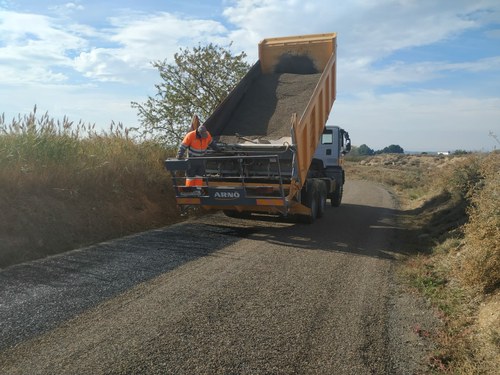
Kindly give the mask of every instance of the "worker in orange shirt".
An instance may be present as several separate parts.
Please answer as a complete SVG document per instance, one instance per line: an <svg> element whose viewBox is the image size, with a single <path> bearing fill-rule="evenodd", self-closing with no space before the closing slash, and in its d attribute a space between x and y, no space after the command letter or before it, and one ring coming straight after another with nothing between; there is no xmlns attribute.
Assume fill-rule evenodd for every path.
<svg viewBox="0 0 500 375"><path fill-rule="evenodd" d="M213 141L212 137L205 127L202 125L195 130L188 132L184 138L179 148L177 156L178 159L182 159L187 149L190 160L190 166L186 173L186 187L201 187L203 183L203 177L205 174L205 164L203 160L196 160L197 157L204 156L209 146L213 150L218 151L217 144Z"/></svg>

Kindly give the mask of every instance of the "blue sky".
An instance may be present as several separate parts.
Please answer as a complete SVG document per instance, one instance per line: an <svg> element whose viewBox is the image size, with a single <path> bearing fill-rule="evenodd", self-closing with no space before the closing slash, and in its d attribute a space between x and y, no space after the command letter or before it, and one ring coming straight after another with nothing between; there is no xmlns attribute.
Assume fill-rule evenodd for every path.
<svg viewBox="0 0 500 375"><path fill-rule="evenodd" d="M138 124L137 114L129 102L146 102L148 95L155 95L154 85L161 81L150 61L169 59L181 48L212 42L223 45L231 43L233 52L246 51L250 63L256 62L258 42L264 38L290 35L338 32L338 94L328 123L342 126L349 131L355 145L365 144L375 149L398 143L406 150L446 151L459 149L489 151L500 146L489 133L500 136L500 2L496 0L307 0L211 0L207 1L169 0L76 1L0 0L0 113L4 113L7 121L20 114L27 114L37 105L39 112L58 118L65 116L76 122L80 120L108 130L111 120L132 128Z"/></svg>

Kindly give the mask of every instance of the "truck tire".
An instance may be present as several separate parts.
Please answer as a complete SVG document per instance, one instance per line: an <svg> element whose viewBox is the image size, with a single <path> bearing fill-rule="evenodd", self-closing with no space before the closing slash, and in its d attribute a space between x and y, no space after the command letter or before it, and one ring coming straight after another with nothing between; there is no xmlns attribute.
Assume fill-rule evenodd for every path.
<svg viewBox="0 0 500 375"><path fill-rule="evenodd" d="M325 182L322 181L318 181L318 208L317 217L319 218L323 217L326 207L327 193L326 186Z"/></svg>
<svg viewBox="0 0 500 375"><path fill-rule="evenodd" d="M307 189L302 192L303 196L302 203L307 207L311 209L311 215L302 215L299 217L299 221L307 224L311 224L315 221L318 216L318 211L319 207L318 202L318 189L317 185L314 180L309 182L308 181Z"/></svg>
<svg viewBox="0 0 500 375"><path fill-rule="evenodd" d="M331 206L334 207L339 207L341 203L343 192L343 185L339 185L331 196L330 200L331 202Z"/></svg>

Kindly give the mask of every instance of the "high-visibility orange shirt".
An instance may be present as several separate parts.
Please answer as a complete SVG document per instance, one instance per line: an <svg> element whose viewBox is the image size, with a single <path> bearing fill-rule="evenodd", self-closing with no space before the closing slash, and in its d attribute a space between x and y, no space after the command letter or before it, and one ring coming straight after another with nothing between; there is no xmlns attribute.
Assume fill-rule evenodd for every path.
<svg viewBox="0 0 500 375"><path fill-rule="evenodd" d="M183 140L181 145L188 150L190 157L203 156L205 153L208 147L212 141L212 137L209 132L206 138L197 137L196 130L194 130L188 133L187 133Z"/></svg>

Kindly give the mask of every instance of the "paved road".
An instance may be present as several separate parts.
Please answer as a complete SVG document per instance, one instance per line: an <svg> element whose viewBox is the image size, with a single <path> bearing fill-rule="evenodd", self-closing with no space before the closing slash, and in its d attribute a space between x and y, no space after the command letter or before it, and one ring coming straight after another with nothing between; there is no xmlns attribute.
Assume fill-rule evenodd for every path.
<svg viewBox="0 0 500 375"><path fill-rule="evenodd" d="M424 343L412 332L414 326L428 320L428 313L409 296L400 291L394 281L394 257L397 251L394 235L395 202L386 190L370 182L352 181L347 184L343 205L339 208L329 208L324 217L311 226L264 220L235 220L218 214L46 259L0 270L0 374L364 374L411 374L423 371Z"/></svg>

